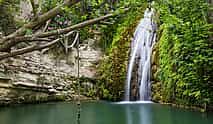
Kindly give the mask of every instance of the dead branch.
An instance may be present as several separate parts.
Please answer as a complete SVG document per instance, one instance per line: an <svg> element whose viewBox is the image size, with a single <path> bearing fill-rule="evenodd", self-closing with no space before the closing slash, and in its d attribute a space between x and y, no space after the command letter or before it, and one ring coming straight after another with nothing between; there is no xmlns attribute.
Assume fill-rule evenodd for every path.
<svg viewBox="0 0 213 124"><path fill-rule="evenodd" d="M43 32L36 34L32 35L28 35L24 36L14 37L14 39L12 39L7 42L4 42L6 43L0 45L0 52L4 52L11 48L11 47L16 45L17 44L21 42L24 42L34 38L41 38L57 35L63 34L67 33L76 29L82 28L86 26L98 23L100 21L114 16L114 14L107 14L107 15L99 17L94 19L88 20L72 26L62 29L55 30L47 32Z"/></svg>
<svg viewBox="0 0 213 124"><path fill-rule="evenodd" d="M59 39L57 39L53 41L45 44L46 45L34 45L24 48L12 51L9 53L0 54L0 60L2 60L6 58L15 56L20 55L22 54L31 52L36 50L40 50L51 46L55 44L59 41L61 40Z"/></svg>
<svg viewBox="0 0 213 124"><path fill-rule="evenodd" d="M114 14L109 14L93 19L89 20L73 25L66 28L55 30L47 32L35 34L36 35L26 36L27 37L37 37L41 38L50 36L64 34L70 32L70 31L85 27L89 25L95 24L102 20L115 16Z"/></svg>
<svg viewBox="0 0 213 124"><path fill-rule="evenodd" d="M49 19L46 23L44 28L43 31L44 33L46 31L51 21L51 19Z"/></svg>
<svg viewBox="0 0 213 124"><path fill-rule="evenodd" d="M56 7L52 9L46 13L40 16L35 20L32 20L34 21L27 23L29 24L26 24L22 27L13 33L1 39L0 40L0 44L4 43L4 42L14 38L14 37L18 36L23 35L26 29L32 29L37 26L44 23L48 20L52 18L61 12L63 7L66 6L71 6L81 1L82 0L65 0L67 1L63 4Z"/></svg>
<svg viewBox="0 0 213 124"><path fill-rule="evenodd" d="M89 25L96 24L103 20L117 15L112 13L94 19L88 20L72 26L67 27L67 28L55 30L47 32L43 32L36 34L24 36L18 36L13 38L13 40L10 40L4 45L1 44L0 48L0 52L2 52L5 48L9 48L9 49L17 44L21 42L30 41L48 41L50 40L44 37L46 37L58 35L69 33L74 30L77 29L82 28ZM6 58L15 56L20 55L22 54L31 52L37 50L41 50L45 48L47 48L55 44L59 41L60 41L60 37L59 39L54 40L51 42L49 42L44 45L34 45L20 49L11 51L8 53L6 53L0 54L0 60L2 60ZM126 12L129 9L125 9Z"/></svg>
<svg viewBox="0 0 213 124"><path fill-rule="evenodd" d="M100 21L99 25L100 24L107 25L113 25L113 23L112 22Z"/></svg>

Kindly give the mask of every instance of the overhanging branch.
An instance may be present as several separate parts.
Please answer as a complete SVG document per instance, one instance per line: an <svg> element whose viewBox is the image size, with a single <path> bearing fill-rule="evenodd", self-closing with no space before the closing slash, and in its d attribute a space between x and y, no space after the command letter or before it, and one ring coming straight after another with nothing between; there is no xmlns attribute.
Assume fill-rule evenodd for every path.
<svg viewBox="0 0 213 124"><path fill-rule="evenodd" d="M66 28L55 30L47 32L35 34L36 35L25 36L28 37L37 37L41 38L50 36L64 34L69 32L73 30L85 27L89 25L95 24L102 20L115 16L114 14L109 14L93 19L89 20L73 25Z"/></svg>
<svg viewBox="0 0 213 124"><path fill-rule="evenodd" d="M103 16L93 19L82 22L78 24L67 27L67 28L55 30L47 32L44 32L32 35L23 36L19 36L15 37L7 42L3 43L5 44L0 45L0 52L2 52L6 51L17 44L21 42L25 42L29 40L31 40L35 38L41 38L57 35L63 34L67 33L76 29L82 28L87 26L90 25L94 24L99 23L99 21L115 16L114 14L108 14L104 16Z"/></svg>
<svg viewBox="0 0 213 124"><path fill-rule="evenodd" d="M51 36L55 36L68 33L76 29L82 28L89 25L96 24L105 19L119 15L117 14L112 13L100 17L82 22L78 24L73 25L63 29L60 29L47 32L44 32L32 35L22 36L17 36L12 38L14 39L9 40L6 42L0 42L0 52L5 52L3 51L9 49L12 47L18 44L18 43L32 41L49 41L48 37ZM31 46L16 50L11 51L8 53L4 53L0 54L0 60L2 60L6 58L11 57L18 55L25 54L23 53L28 53L36 50L40 50L51 46L57 43L61 39L57 39L44 45L35 45ZM124 12L128 11L130 9L126 8L128 9L124 9ZM77 1L79 0L75 0Z"/></svg>
<svg viewBox="0 0 213 124"><path fill-rule="evenodd" d="M36 50L40 50L51 46L55 44L59 41L61 40L59 39L57 39L44 45L34 45L24 48L12 51L9 53L0 54L0 60L2 60L6 58L15 56L20 55L22 54L31 52Z"/></svg>
<svg viewBox="0 0 213 124"><path fill-rule="evenodd" d="M82 0L65 0L67 1L63 3L65 4L62 4L52 9L46 13L40 16L35 20L32 20L34 21L27 23L29 24L26 24L22 27L13 33L7 36L2 39L0 39L0 43L2 43L8 40L12 39L17 36L23 35L23 33L24 33L26 29L32 29L39 25L44 23L48 20L54 17L61 12L63 7L66 6L71 6L81 1Z"/></svg>

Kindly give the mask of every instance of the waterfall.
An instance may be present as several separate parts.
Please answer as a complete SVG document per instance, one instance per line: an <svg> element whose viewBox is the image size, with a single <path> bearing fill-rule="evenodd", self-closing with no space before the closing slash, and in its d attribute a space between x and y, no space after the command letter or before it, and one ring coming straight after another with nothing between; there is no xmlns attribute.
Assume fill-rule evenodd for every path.
<svg viewBox="0 0 213 124"><path fill-rule="evenodd" d="M128 68L125 93L125 100L128 101L130 100L131 85L131 81L133 74L133 69L136 61L138 62L137 75L138 92L139 97L138 100L146 101L150 100L151 90L150 86L151 64L151 59L152 49L155 43L156 39L156 35L157 25L155 21L153 20L154 14L155 14L154 9L150 9L146 8L144 15L144 18L140 20L140 22L135 31L131 46L131 50L129 63Z"/></svg>

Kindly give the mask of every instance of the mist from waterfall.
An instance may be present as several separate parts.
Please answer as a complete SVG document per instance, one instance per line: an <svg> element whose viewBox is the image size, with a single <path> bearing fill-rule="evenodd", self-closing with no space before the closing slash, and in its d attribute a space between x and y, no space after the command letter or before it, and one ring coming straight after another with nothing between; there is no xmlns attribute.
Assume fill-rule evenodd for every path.
<svg viewBox="0 0 213 124"><path fill-rule="evenodd" d="M133 69L136 62L136 60L138 64L137 73L137 79L139 95L139 100L145 101L149 101L151 96L151 85L150 87L151 81L150 82L151 75L151 61L152 49L154 45L156 40L156 36L157 24L153 18L155 13L154 9L150 9L146 8L144 15L144 18L140 20L140 22L135 31L131 46L131 50L127 76L125 94L125 101L129 101L130 100L131 86L131 82L133 74Z"/></svg>

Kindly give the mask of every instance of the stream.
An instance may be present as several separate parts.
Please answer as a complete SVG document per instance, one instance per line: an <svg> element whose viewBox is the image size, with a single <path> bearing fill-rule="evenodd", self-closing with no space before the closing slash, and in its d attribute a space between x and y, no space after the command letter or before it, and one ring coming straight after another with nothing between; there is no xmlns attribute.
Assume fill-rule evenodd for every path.
<svg viewBox="0 0 213 124"><path fill-rule="evenodd" d="M139 103L135 102L125 103L96 102L83 102L81 105L82 108L81 113L81 121L80 119L81 124L212 124L213 120L213 113L202 113L194 111L187 110L174 108L167 105L163 105L152 103ZM74 103L43 103L45 104L29 105L19 105L10 107L6 107L0 108L0 124L76 124L76 117L77 105Z"/></svg>

